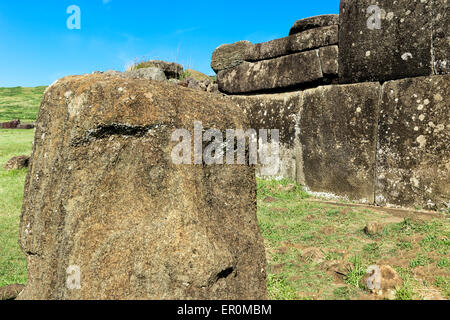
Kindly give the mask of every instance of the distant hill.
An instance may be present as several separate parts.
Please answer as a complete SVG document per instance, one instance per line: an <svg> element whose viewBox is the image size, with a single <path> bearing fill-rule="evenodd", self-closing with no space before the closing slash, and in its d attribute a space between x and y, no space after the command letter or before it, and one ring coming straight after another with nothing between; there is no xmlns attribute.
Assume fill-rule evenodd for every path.
<svg viewBox="0 0 450 320"><path fill-rule="evenodd" d="M18 119L22 122L34 122L36 119L43 94L47 86L39 86L41 87L28 88L24 87L4 88L0 88L0 122L6 122L14 119Z"/></svg>

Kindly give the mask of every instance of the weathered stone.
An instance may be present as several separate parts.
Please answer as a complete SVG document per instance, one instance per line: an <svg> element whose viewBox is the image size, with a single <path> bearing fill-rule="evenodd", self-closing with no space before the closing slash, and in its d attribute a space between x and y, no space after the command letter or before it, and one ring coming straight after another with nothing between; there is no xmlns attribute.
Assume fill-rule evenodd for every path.
<svg viewBox="0 0 450 320"><path fill-rule="evenodd" d="M19 156L11 158L4 166L4 169L7 170L19 170L25 168L27 168L29 164L30 156L29 156L21 155L23 156Z"/></svg>
<svg viewBox="0 0 450 320"><path fill-rule="evenodd" d="M270 89L288 88L297 85L315 81L323 77L320 64L319 56L317 50L313 50L281 57L274 59L261 61L253 63L245 62L233 69L220 71L217 76L219 88L222 92L235 94L253 92Z"/></svg>
<svg viewBox="0 0 450 320"><path fill-rule="evenodd" d="M338 25L314 29L290 36L291 40L289 50L292 52L297 52L315 48L323 47L331 45L338 44L338 36L339 34L338 29Z"/></svg>
<svg viewBox="0 0 450 320"><path fill-rule="evenodd" d="M244 54L245 61L251 62L264 60L278 57L286 55L290 53L290 44L291 40L290 37L285 37L283 38L277 39L270 41L253 45L248 47Z"/></svg>
<svg viewBox="0 0 450 320"><path fill-rule="evenodd" d="M373 7L374 3L372 0L342 0L340 11L339 58L339 69L340 82L345 83L368 81L383 81L408 77L432 75L431 36L431 0L402 0L398 1L386 0L377 0L377 7Z"/></svg>
<svg viewBox="0 0 450 320"><path fill-rule="evenodd" d="M432 14L433 22L433 43L434 65L436 74L450 74L450 1L446 0L433 0L433 10Z"/></svg>
<svg viewBox="0 0 450 320"><path fill-rule="evenodd" d="M326 75L333 75L333 76L338 74L338 61L339 51L338 46L327 46L329 47L324 47L319 49L319 53L322 69L323 74Z"/></svg>
<svg viewBox="0 0 450 320"><path fill-rule="evenodd" d="M13 120L8 122L2 123L1 124L1 128L6 129L16 129L20 124L20 120Z"/></svg>
<svg viewBox="0 0 450 320"><path fill-rule="evenodd" d="M429 76L388 82L384 84L379 124L379 148L377 156L377 179L376 200L379 205L391 204L409 207L438 208L450 208L450 117L450 75Z"/></svg>
<svg viewBox="0 0 450 320"><path fill-rule="evenodd" d="M299 146L297 136L297 115L299 111L302 92L292 92L294 93L273 94L269 94L249 96L232 96L230 97L244 112L249 120L249 127L256 130L263 129L278 129L280 132L280 162L277 170L264 170L260 165L256 166L258 176L263 177L269 176L273 178L282 177L296 180L297 176L297 156L299 153ZM270 175L264 173L271 173Z"/></svg>
<svg viewBox="0 0 450 320"><path fill-rule="evenodd" d="M17 129L32 129L36 126L32 123L27 123L25 124L19 124L17 127Z"/></svg>
<svg viewBox="0 0 450 320"><path fill-rule="evenodd" d="M306 31L307 30L322 27L335 25L339 25L339 15L329 14L331 15L324 15L316 16L299 20L295 22L293 26L290 30L289 35L291 35Z"/></svg>
<svg viewBox="0 0 450 320"><path fill-rule="evenodd" d="M207 92L212 93L218 93L219 91L218 84L212 83L207 87Z"/></svg>
<svg viewBox="0 0 450 320"><path fill-rule="evenodd" d="M13 284L11 285L10 285L0 288L0 301L3 300L12 300L16 298L19 294L25 287L24 285L18 284Z"/></svg>
<svg viewBox="0 0 450 320"><path fill-rule="evenodd" d="M403 282L397 273L391 266L387 265L373 265L368 267L367 273L361 280L361 286L380 298L394 300L396 295L396 291L402 286Z"/></svg>
<svg viewBox="0 0 450 320"><path fill-rule="evenodd" d="M377 222L368 222L365 227L364 230L365 233L372 236L380 234L383 232L383 225Z"/></svg>
<svg viewBox="0 0 450 320"><path fill-rule="evenodd" d="M310 30L287 37L282 38L263 43L255 44L254 46L250 46L245 53L245 60L251 62L274 58L286 55L303 51L331 45L338 43L338 26L333 26L329 27L319 28Z"/></svg>
<svg viewBox="0 0 450 320"><path fill-rule="evenodd" d="M299 184L305 184L312 192L326 192L364 202L373 202L374 194L374 168L375 160L376 128L380 91L380 85L376 83L363 83L352 85L334 85L321 87L304 91L299 123L303 162L297 170L304 172L304 181L298 180Z"/></svg>
<svg viewBox="0 0 450 320"><path fill-rule="evenodd" d="M139 67L142 68L155 68L159 69L164 72L165 75L167 79L179 79L183 74L184 70L183 66L177 63L158 60L154 60L150 61L147 61L139 63ZM133 70L133 68L137 68L134 66L129 71Z"/></svg>
<svg viewBox="0 0 450 320"><path fill-rule="evenodd" d="M204 80L197 80L196 78L192 77L188 77L179 82L178 79L176 83L181 86L192 89L196 90L200 90L211 93L215 93L218 92L218 88L217 84L215 84L211 83L211 81L209 77L205 78L202 79Z"/></svg>
<svg viewBox="0 0 450 320"><path fill-rule="evenodd" d="M291 93L267 94L244 96L230 96L229 98L237 104L241 108L249 120L249 127L257 130L262 129L276 129L280 130L280 142L289 146L294 146L296 135L296 125L297 115L299 111L302 92L293 92Z"/></svg>
<svg viewBox="0 0 450 320"><path fill-rule="evenodd" d="M231 44L225 44L220 46L213 52L211 62L211 68L217 73L222 70L229 69L237 66L241 64L245 59L245 53L247 49L253 45L250 41L241 41Z"/></svg>
<svg viewBox="0 0 450 320"><path fill-rule="evenodd" d="M152 67L147 67L149 68L144 68L128 71L126 71L123 75L128 78L139 79L153 80L160 81L166 81L167 79L163 71L160 69Z"/></svg>
<svg viewBox="0 0 450 320"><path fill-rule="evenodd" d="M60 80L46 91L38 117L31 167L27 179L20 228L20 245L28 260L28 284L18 299L264 299L266 295L266 266L264 249L256 218L256 184L253 167L244 165L174 165L170 154L178 142L171 142L171 136L175 129L187 129L192 133L194 121L201 121L205 128L246 128L246 116L227 98L175 86L169 83L95 75L69 77ZM79 270L80 274L80 289L71 287Z"/></svg>
<svg viewBox="0 0 450 320"><path fill-rule="evenodd" d="M193 78L188 78L184 80L188 83L188 86L186 87L197 90L201 90L200 84L201 83Z"/></svg>

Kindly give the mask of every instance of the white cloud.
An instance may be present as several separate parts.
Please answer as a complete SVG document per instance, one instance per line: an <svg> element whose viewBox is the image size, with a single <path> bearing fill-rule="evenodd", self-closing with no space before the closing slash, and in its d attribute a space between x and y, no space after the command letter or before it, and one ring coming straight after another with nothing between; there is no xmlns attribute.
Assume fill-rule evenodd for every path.
<svg viewBox="0 0 450 320"><path fill-rule="evenodd" d="M103 4L107 4L113 0L102 0Z"/></svg>

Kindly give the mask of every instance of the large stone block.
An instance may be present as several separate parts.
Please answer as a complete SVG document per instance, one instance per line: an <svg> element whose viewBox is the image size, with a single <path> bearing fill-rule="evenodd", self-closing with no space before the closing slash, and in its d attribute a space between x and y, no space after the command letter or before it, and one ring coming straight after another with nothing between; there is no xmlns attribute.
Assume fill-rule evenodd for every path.
<svg viewBox="0 0 450 320"><path fill-rule="evenodd" d="M319 55L317 50L313 50L281 57L274 59L261 61L253 63L246 62L232 69L220 71L217 76L219 88L222 92L233 94L255 92L263 90L274 89L287 88L321 79L323 76L320 63Z"/></svg>
<svg viewBox="0 0 450 320"><path fill-rule="evenodd" d="M377 83L363 83L351 85L335 85L320 87L304 91L299 123L303 162L298 171L304 173L304 181L298 181L305 184L312 192L325 192L363 202L374 202L374 174L376 139L377 118L381 85Z"/></svg>
<svg viewBox="0 0 450 320"><path fill-rule="evenodd" d="M450 74L450 0L433 0L433 10L432 14L433 20L433 46L435 74Z"/></svg>
<svg viewBox="0 0 450 320"><path fill-rule="evenodd" d="M192 133L194 121L201 121L204 127L222 130L245 127L245 115L229 99L160 82L103 75L66 77L48 88L44 96L38 118L31 165L27 178L20 229L20 244L28 260L28 284L19 299L264 299L266 295L266 266L264 249L256 218L256 184L253 167L244 165L177 165L172 162L171 152L178 142L170 141L174 129L186 129Z"/></svg>
<svg viewBox="0 0 450 320"><path fill-rule="evenodd" d="M371 0L342 0L340 10L339 59L339 70L340 82L345 83L368 81L383 81L408 77L431 75L433 71L432 60L431 32L432 28L432 0L380 0L375 3Z"/></svg>
<svg viewBox="0 0 450 320"><path fill-rule="evenodd" d="M270 172L270 175L264 173L269 171L261 168L261 166L257 166L257 175L262 177L269 176L273 178L281 177L296 180L297 178L297 160L299 146L298 139L298 116L302 94L302 92L291 92L293 93L272 94L268 94L248 96L229 96L244 112L249 120L249 127L256 130L263 129L278 129L280 133L280 159L277 169Z"/></svg>
<svg viewBox="0 0 450 320"><path fill-rule="evenodd" d="M319 49L319 53L321 64L323 74L329 76L336 76L338 73L338 63L339 51L338 46L327 46L329 47L324 47Z"/></svg>
<svg viewBox="0 0 450 320"><path fill-rule="evenodd" d="M303 32L307 30L328 26L337 25L339 24L339 15L330 14L328 15L323 15L311 17L299 20L295 22L289 33L291 35Z"/></svg>
<svg viewBox="0 0 450 320"><path fill-rule="evenodd" d="M273 40L268 42L256 44L253 46L248 47L245 53L245 60L251 62L274 58L290 54L322 47L333 45L338 43L338 26L330 26L328 27L318 28L305 31L291 36Z"/></svg>
<svg viewBox="0 0 450 320"><path fill-rule="evenodd" d="M245 53L248 48L253 46L252 42L246 41L241 41L231 44L225 44L220 46L213 52L211 62L211 68L217 73L222 70L230 69L239 65L245 60Z"/></svg>
<svg viewBox="0 0 450 320"><path fill-rule="evenodd" d="M450 75L421 77L388 82L383 86L383 91L379 130L379 148L377 156L377 179L376 200L378 204L391 204L410 207L435 208L450 208L450 104Z"/></svg>

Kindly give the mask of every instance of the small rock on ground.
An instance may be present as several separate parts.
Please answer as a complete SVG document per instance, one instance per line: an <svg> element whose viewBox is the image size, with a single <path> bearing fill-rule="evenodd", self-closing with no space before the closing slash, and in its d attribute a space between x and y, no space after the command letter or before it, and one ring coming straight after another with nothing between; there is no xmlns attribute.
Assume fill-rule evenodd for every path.
<svg viewBox="0 0 450 320"><path fill-rule="evenodd" d="M377 222L368 222L364 229L364 232L369 235L374 235L381 234L383 231L383 225Z"/></svg>
<svg viewBox="0 0 450 320"><path fill-rule="evenodd" d="M22 155L23 156L19 156L11 158L4 166L4 169L8 171L11 170L17 170L25 168L27 168L29 164L30 156Z"/></svg>
<svg viewBox="0 0 450 320"><path fill-rule="evenodd" d="M12 300L16 298L25 287L24 285L18 284L13 284L11 285L10 285L0 288L0 300Z"/></svg>

